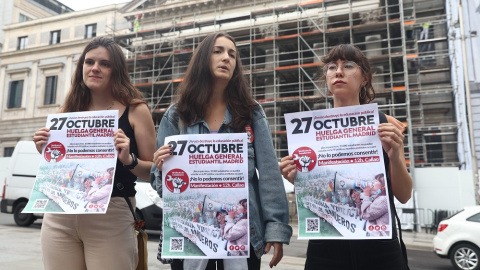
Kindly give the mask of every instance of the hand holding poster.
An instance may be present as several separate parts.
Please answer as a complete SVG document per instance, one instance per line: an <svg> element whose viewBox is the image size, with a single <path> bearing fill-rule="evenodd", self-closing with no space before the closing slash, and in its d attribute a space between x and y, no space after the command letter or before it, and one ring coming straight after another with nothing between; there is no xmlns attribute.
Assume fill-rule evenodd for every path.
<svg viewBox="0 0 480 270"><path fill-rule="evenodd" d="M299 223L299 239L372 239L391 238L392 231L390 209L382 148L377 132L379 121L377 104L364 105L336 108L324 110L285 114L289 154L293 156L297 169L295 184Z"/></svg>
<svg viewBox="0 0 480 270"><path fill-rule="evenodd" d="M42 157L30 199L23 212L28 213L57 213L68 214L105 213L110 200L117 157L117 152L114 146L114 133L118 126L118 110L96 111L54 114L48 116L46 125L50 130L50 136L42 152Z"/></svg>
<svg viewBox="0 0 480 270"><path fill-rule="evenodd" d="M249 256L248 183L248 177L247 134L230 134L214 134L178 135L165 138L165 144L172 144L172 157L166 159L162 169L162 173L164 208L162 258L244 258Z"/></svg>

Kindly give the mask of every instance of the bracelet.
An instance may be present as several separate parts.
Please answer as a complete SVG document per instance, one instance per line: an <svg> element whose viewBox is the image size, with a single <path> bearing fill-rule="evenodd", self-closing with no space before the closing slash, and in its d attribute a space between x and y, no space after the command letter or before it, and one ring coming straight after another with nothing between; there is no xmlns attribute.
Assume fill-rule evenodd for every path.
<svg viewBox="0 0 480 270"><path fill-rule="evenodd" d="M124 168L129 169L127 170L131 170L133 169L138 165L138 161L136 157L133 153L130 154L132 158L132 163L129 165L127 165L123 164Z"/></svg>

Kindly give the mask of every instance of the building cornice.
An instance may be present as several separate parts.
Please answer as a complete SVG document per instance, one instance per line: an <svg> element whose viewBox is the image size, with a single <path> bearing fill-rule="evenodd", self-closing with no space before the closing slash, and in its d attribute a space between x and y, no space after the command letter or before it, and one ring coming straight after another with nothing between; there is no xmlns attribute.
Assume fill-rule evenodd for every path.
<svg viewBox="0 0 480 270"><path fill-rule="evenodd" d="M97 15L103 13L117 12L123 4L119 4L117 5L110 5L102 7L79 11L67 13L49 17L31 20L29 21L10 24L5 26L3 30L6 31L13 30L17 30L23 28L35 26L42 24L50 23L54 22L58 23L63 20L69 20L93 15Z"/></svg>
<svg viewBox="0 0 480 270"><path fill-rule="evenodd" d="M129 10L124 10L123 16L128 20L133 20L137 14L142 13L147 16L158 14L160 12L169 14L173 12L184 11L188 11L192 12L197 11L202 7L215 5L220 2L223 5L231 5L238 0L220 0L222 1L214 0L205 0L201 1L195 0L188 0L186 1L177 1L163 4L156 7L149 8L141 10L135 10L132 8ZM227 3L232 2L231 4Z"/></svg>
<svg viewBox="0 0 480 270"><path fill-rule="evenodd" d="M6 71L7 74L24 73L28 73L32 70L30 68L26 67L22 68L15 69L7 70Z"/></svg>
<svg viewBox="0 0 480 270"><path fill-rule="evenodd" d="M22 50L11 51L0 53L0 58L4 63L7 58L15 57L19 57L27 55L35 55L41 58L42 56L38 53L50 52L55 50L59 50L68 48L73 47L84 46L92 39L80 39L82 40L68 42L66 43L61 43L53 45L39 46L40 47L29 48ZM32 61L36 59L31 59ZM80 51L77 52L80 54Z"/></svg>

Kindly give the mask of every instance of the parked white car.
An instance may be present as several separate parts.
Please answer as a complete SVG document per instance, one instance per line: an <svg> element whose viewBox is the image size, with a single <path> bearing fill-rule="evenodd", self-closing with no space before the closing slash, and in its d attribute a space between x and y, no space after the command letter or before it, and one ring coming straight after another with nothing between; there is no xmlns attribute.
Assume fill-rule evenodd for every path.
<svg viewBox="0 0 480 270"><path fill-rule="evenodd" d="M163 215L163 201L159 196L156 190L153 189L149 182L141 181L143 180L138 179L135 186L136 192L137 192L135 196L136 200L136 217L145 221L145 229L154 230L160 230L162 225Z"/></svg>
<svg viewBox="0 0 480 270"><path fill-rule="evenodd" d="M433 238L434 251L439 257L446 258L450 258L452 264L455 269L466 270L480 270L480 206L470 206L465 208L456 214L439 223L437 235Z"/></svg>

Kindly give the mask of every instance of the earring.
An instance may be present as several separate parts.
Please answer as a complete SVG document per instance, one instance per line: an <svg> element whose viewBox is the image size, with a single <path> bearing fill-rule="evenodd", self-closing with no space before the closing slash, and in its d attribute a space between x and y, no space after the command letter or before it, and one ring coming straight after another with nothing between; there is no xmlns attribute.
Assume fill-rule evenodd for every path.
<svg viewBox="0 0 480 270"><path fill-rule="evenodd" d="M366 95L367 91L365 86L363 86L360 92L360 99L362 99L362 100L366 98Z"/></svg>

